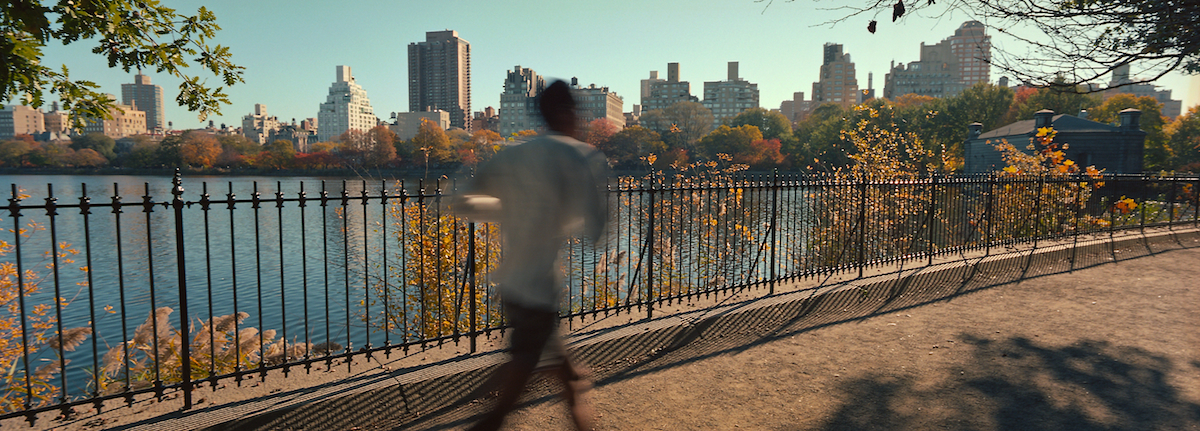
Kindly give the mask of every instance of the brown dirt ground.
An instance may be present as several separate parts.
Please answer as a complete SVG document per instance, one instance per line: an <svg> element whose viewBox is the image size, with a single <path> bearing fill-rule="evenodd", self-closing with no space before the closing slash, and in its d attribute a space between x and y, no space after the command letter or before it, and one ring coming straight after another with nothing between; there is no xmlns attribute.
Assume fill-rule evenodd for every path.
<svg viewBox="0 0 1200 431"><path fill-rule="evenodd" d="M648 430L758 429L762 430L1200 430L1200 289L1200 247L1189 246L1153 253L1126 248L1077 258L1094 263L1086 269L1062 270L1061 259L1048 265L1047 275L1027 274L1018 281L982 286L971 291L907 303L869 299L835 313L780 321L770 319L711 332L681 345L606 363L592 363L598 381L590 395L598 412L597 429ZM569 430L566 408L546 381L535 382L519 410L510 415L506 430ZM413 418L361 422L351 429L462 429L474 422L488 403L475 401ZM1006 274L982 272L976 280L1002 279Z"/></svg>

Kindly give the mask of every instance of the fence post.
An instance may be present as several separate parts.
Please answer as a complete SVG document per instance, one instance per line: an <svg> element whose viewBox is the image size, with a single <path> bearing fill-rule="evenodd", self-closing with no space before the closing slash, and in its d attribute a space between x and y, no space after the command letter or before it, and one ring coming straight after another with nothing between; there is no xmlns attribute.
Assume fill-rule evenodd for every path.
<svg viewBox="0 0 1200 431"><path fill-rule="evenodd" d="M653 314L653 263L655 231L655 178L649 181L649 189L648 226L647 245L648 249L646 277L646 293L647 319L651 319Z"/></svg>
<svg viewBox="0 0 1200 431"><path fill-rule="evenodd" d="M469 303L469 316L470 352L475 354L477 347L477 304L475 270L476 251L475 234L475 222L468 222L468 251L466 267L467 272Z"/></svg>
<svg viewBox="0 0 1200 431"><path fill-rule="evenodd" d="M1194 198L1193 199L1193 207L1194 211L1193 222L1196 227L1200 227L1200 175L1195 180L1192 190Z"/></svg>
<svg viewBox="0 0 1200 431"><path fill-rule="evenodd" d="M1149 179L1148 175L1144 174L1141 177L1141 193L1142 201L1140 205L1139 220L1140 218L1139 227L1139 233L1144 235L1146 221L1145 223L1146 208L1149 197Z"/></svg>
<svg viewBox="0 0 1200 431"><path fill-rule="evenodd" d="M863 278L865 266L865 252L866 216L867 194L867 180L865 176L860 176L859 191L860 189L860 210L858 219L858 223L857 259L859 278Z"/></svg>
<svg viewBox="0 0 1200 431"><path fill-rule="evenodd" d="M772 213L770 229L771 252L770 257L770 270L769 274L770 278L769 293L774 295L777 275L776 270L778 265L776 249L778 248L777 239L778 206L778 194L780 186L778 172L778 168L773 170L772 185Z"/></svg>
<svg viewBox="0 0 1200 431"><path fill-rule="evenodd" d="M1175 222L1175 215L1174 213L1176 193L1175 193L1177 182L1177 178L1173 176L1170 181L1170 190L1167 197L1168 213L1168 226L1169 230L1173 230Z"/></svg>
<svg viewBox="0 0 1200 431"><path fill-rule="evenodd" d="M192 405L191 393L193 385L191 377L191 370L189 316L187 295L186 276L183 209L185 204L182 197L184 190L181 184L181 171L177 167L172 182L173 186L171 192L173 196L171 205L174 211L178 281L180 317L181 374L184 410L190 409Z"/></svg>
<svg viewBox="0 0 1200 431"><path fill-rule="evenodd" d="M985 255L990 255L990 250L993 240L993 220L994 222L993 207L996 181L996 177L994 173L988 175L988 183L987 200L985 208L987 215L987 225L985 241Z"/></svg>
<svg viewBox="0 0 1200 431"><path fill-rule="evenodd" d="M932 267L934 254L934 228L936 208L936 203L938 180L938 176L932 175L930 182L930 201L927 218L927 249L928 265Z"/></svg>
<svg viewBox="0 0 1200 431"><path fill-rule="evenodd" d="M1034 222L1035 226L1034 235L1033 248L1036 249L1040 238L1040 227L1042 223L1042 195L1045 188L1045 180L1046 176L1044 175L1039 175L1036 187L1035 214Z"/></svg>

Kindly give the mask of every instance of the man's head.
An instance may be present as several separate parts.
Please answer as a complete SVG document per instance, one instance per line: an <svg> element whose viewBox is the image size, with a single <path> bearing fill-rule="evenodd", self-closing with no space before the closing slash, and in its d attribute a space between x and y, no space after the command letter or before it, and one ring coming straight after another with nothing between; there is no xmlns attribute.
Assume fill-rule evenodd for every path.
<svg viewBox="0 0 1200 431"><path fill-rule="evenodd" d="M577 120L575 112L575 102L571 94L568 84L561 80L556 80L543 90L539 96L538 105L547 125L550 130L570 136L574 136L577 125Z"/></svg>

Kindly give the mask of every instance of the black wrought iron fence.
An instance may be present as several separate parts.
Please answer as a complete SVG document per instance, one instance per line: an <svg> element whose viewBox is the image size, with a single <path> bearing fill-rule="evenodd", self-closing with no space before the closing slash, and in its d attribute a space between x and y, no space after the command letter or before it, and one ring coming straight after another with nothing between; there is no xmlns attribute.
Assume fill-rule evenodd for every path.
<svg viewBox="0 0 1200 431"><path fill-rule="evenodd" d="M454 182L420 183L352 181L284 184L239 195L232 186L185 191L178 173L167 195L155 196L148 182L137 197L115 183L109 197L90 196L85 184L71 202L60 202L51 186L36 203L13 184L0 245L0 300L7 309L0 322L0 366L4 369L1 419L114 400L179 388L184 409L192 406L191 390L199 383L242 378L280 368L285 373L358 354L385 354L428 343L468 342L473 352L478 338L504 326L489 276L502 254L497 225L471 223L455 216L444 197L454 192ZM1200 177L1057 177L983 176L874 181L851 178L774 174L613 180L608 199L610 227L599 245L573 240L562 254L567 281L563 317L583 319L620 312L653 314L655 305L755 286L772 293L778 282L898 261L1007 244L1160 225L1195 224L1200 218Z"/></svg>

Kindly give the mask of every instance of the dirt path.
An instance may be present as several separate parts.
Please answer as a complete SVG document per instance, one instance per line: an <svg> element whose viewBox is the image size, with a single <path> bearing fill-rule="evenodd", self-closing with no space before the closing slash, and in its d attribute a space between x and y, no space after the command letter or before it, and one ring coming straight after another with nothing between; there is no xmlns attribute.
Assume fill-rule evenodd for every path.
<svg viewBox="0 0 1200 431"><path fill-rule="evenodd" d="M1007 283L932 302L895 303L866 301L853 307L875 309L856 319L825 313L785 322L770 321L717 331L679 347L611 363L594 364L598 386L590 393L599 413L599 429L644 430L875 430L1200 430L1200 329L1200 247L1185 248L1126 259L1146 251L1127 250L1078 258L1096 263L1115 257L1118 262ZM551 395L552 388L543 382L509 421L506 430L568 430L565 407ZM460 429L471 423L487 403L473 403L415 420L362 422L357 429ZM1005 274L977 273L982 283ZM946 290L962 282L948 280Z"/></svg>

